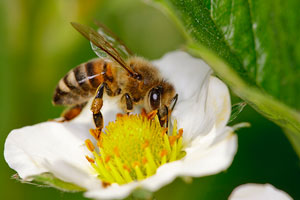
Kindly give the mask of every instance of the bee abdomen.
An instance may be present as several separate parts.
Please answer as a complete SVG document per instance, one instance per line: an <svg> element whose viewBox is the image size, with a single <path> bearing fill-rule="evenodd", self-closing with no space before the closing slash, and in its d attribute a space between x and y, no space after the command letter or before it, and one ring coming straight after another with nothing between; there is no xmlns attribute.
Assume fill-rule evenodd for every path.
<svg viewBox="0 0 300 200"><path fill-rule="evenodd" d="M56 88L53 98L53 103L57 105L69 105L80 104L85 102L94 95L97 88L103 81L103 77L102 73L106 62L100 59L96 59L80 65L74 68L65 75L65 77L60 80Z"/></svg>

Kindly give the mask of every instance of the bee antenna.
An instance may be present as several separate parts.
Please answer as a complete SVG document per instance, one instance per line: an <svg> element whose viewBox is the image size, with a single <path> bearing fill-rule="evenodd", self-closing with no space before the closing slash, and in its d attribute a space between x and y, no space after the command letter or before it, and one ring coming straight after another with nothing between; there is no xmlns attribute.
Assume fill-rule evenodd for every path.
<svg viewBox="0 0 300 200"><path fill-rule="evenodd" d="M177 94L171 99L173 100L171 100L173 105L171 107L172 112L177 102L178 98L178 94Z"/></svg>

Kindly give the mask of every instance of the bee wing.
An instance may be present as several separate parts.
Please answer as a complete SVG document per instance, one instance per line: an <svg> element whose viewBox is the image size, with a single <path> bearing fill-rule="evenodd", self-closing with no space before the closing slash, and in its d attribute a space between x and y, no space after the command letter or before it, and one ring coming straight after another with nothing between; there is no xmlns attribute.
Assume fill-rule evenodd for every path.
<svg viewBox="0 0 300 200"><path fill-rule="evenodd" d="M87 26L72 22L72 26L91 42L93 45L92 47L94 51L100 55L100 57L110 57L121 65L126 71L132 75L136 74L131 68L127 66L124 60L125 56L122 57L117 49L113 47L111 43L102 35L93 29Z"/></svg>
<svg viewBox="0 0 300 200"><path fill-rule="evenodd" d="M108 28L105 25L98 21L95 21L95 23L98 27L98 33L104 37L110 44L113 48L115 48L123 59L126 59L133 56L132 52L128 49L124 42L117 36ZM92 42L92 46L96 46L93 44Z"/></svg>

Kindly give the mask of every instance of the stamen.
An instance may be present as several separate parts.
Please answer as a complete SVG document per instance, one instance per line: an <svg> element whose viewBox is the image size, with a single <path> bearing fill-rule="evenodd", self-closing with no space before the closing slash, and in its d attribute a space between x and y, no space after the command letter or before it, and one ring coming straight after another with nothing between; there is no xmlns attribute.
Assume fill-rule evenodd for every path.
<svg viewBox="0 0 300 200"><path fill-rule="evenodd" d="M177 139L177 136L169 136L169 140L171 147L173 146Z"/></svg>
<svg viewBox="0 0 300 200"><path fill-rule="evenodd" d="M130 175L130 169L125 165L123 166L124 170L123 169L124 173L124 177L127 183L130 182L132 182L133 181L131 176Z"/></svg>
<svg viewBox="0 0 300 200"><path fill-rule="evenodd" d="M178 142L177 140L178 143L177 154L180 154L182 147L183 146L182 141L183 129L181 129L183 128L179 129L178 134Z"/></svg>
<svg viewBox="0 0 300 200"><path fill-rule="evenodd" d="M111 185L111 183L106 182L102 182L102 186L105 188Z"/></svg>
<svg viewBox="0 0 300 200"><path fill-rule="evenodd" d="M147 117L147 114L145 109L143 108L141 112L141 116L143 117Z"/></svg>
<svg viewBox="0 0 300 200"><path fill-rule="evenodd" d="M85 143L88 149L92 152L93 152L95 148L91 141L88 139L84 141L86 142Z"/></svg>
<svg viewBox="0 0 300 200"><path fill-rule="evenodd" d="M108 163L110 159L110 156L106 156L105 159L105 163Z"/></svg>
<svg viewBox="0 0 300 200"><path fill-rule="evenodd" d="M161 127L160 122L157 115L157 111L153 111L147 114L144 110L141 115L126 115L118 114L115 122L110 122L106 128L105 134L96 129L91 129L90 132L97 142L98 149L96 149L92 142L88 138L85 142L86 146L92 153L95 158L86 157L87 160L92 166L98 174L103 183L108 184L114 183L123 184L144 179L156 173L157 168L166 163L180 159L186 154L183 150L182 137L183 133L182 129L177 130L177 123L175 120L174 122L172 131L167 128ZM168 132L172 134L168 137Z"/></svg>
<svg viewBox="0 0 300 200"><path fill-rule="evenodd" d="M133 167L135 171L137 176L137 180L141 180L145 178L139 166L140 166L138 162L134 162L136 163L133 163Z"/></svg>
<svg viewBox="0 0 300 200"><path fill-rule="evenodd" d="M169 138L167 134L166 134L162 137L164 137L164 147L165 145L167 152L168 150L168 155L171 151L171 150Z"/></svg>
<svg viewBox="0 0 300 200"><path fill-rule="evenodd" d="M170 162L175 161L177 156L177 143L178 142L174 141L172 147L170 158Z"/></svg>
<svg viewBox="0 0 300 200"><path fill-rule="evenodd" d="M112 162L108 162L108 165L111 170L111 172L117 183L124 184L125 182L124 180L115 167Z"/></svg>
<svg viewBox="0 0 300 200"><path fill-rule="evenodd" d="M168 152L165 148L164 150L162 150L160 157L161 155L161 165L165 164L167 162L167 158Z"/></svg>
<svg viewBox="0 0 300 200"><path fill-rule="evenodd" d="M154 160L152 153L149 147L146 147L145 150L147 161L148 161L151 172L151 174L154 174L157 168L157 167Z"/></svg>
<svg viewBox="0 0 300 200"><path fill-rule="evenodd" d="M91 163L95 163L95 160L89 157L90 156L85 156L87 160Z"/></svg>
<svg viewBox="0 0 300 200"><path fill-rule="evenodd" d="M147 114L147 118L150 120L152 120L156 115L158 111L156 110L155 110L151 111L151 112Z"/></svg>
<svg viewBox="0 0 300 200"><path fill-rule="evenodd" d="M100 137L101 132L97 129L91 129L89 130L91 135L92 135L97 141Z"/></svg>
<svg viewBox="0 0 300 200"><path fill-rule="evenodd" d="M116 118L119 118L123 116L123 114L121 113L117 113Z"/></svg>
<svg viewBox="0 0 300 200"><path fill-rule="evenodd" d="M153 175L151 174L155 173L155 170L153 173L153 171L150 166L150 164L149 164L147 159L145 157L143 160L143 164L146 170L146 175L147 177Z"/></svg>

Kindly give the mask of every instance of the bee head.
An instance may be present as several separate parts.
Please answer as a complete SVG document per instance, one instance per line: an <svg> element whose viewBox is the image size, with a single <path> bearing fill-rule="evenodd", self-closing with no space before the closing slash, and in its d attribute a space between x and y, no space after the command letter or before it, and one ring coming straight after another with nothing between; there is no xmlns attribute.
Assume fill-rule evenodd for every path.
<svg viewBox="0 0 300 200"><path fill-rule="evenodd" d="M158 85L157 85L149 90L148 94L148 98L147 105L149 111L153 110L157 110L160 112L168 112L166 109L171 111L175 105L177 98L178 95L175 92L175 90L173 86L169 83L165 81L163 81Z"/></svg>

